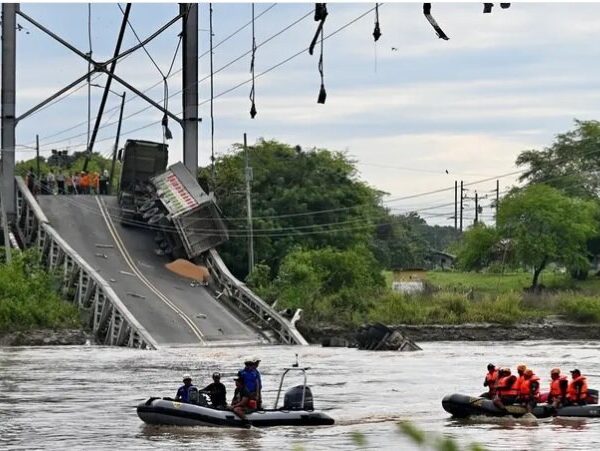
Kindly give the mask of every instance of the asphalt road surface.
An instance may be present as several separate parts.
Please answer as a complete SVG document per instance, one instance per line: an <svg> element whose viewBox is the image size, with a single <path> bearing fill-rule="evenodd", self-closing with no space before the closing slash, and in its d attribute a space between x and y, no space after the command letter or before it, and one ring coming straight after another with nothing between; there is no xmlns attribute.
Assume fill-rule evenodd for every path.
<svg viewBox="0 0 600 451"><path fill-rule="evenodd" d="M127 308L161 346L218 345L250 343L259 343L263 341L257 332L245 324L217 300L203 286L192 286L191 281L173 273L164 267L169 258L156 255L153 250L155 246L152 233L139 228L122 226L119 221L119 207L115 196L93 196L89 195L64 196L38 196L38 201L53 228L110 284Z"/></svg>

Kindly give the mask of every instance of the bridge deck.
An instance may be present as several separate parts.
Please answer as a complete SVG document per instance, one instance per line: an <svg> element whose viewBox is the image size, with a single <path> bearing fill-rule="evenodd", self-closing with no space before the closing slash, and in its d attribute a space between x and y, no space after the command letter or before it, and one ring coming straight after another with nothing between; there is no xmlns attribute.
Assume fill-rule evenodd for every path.
<svg viewBox="0 0 600 451"><path fill-rule="evenodd" d="M188 281L163 267L169 259L154 254L153 235L141 229L121 226L118 219L119 209L115 196L38 196L38 201L53 228L109 283L129 310L161 346L261 342L260 335L235 316L203 287L192 287Z"/></svg>

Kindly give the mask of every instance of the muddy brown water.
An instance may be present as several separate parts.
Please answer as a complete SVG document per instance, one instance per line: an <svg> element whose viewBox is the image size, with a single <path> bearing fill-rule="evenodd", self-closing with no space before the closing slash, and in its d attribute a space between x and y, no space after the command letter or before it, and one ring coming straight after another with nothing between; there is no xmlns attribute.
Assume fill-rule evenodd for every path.
<svg viewBox="0 0 600 451"><path fill-rule="evenodd" d="M97 450L114 449L185 449L230 450L344 449L403 450L417 449L398 432L397 421L410 419L432 439L440 434L454 438L462 445L478 442L493 450L600 450L600 419L550 419L531 422L508 419L475 418L461 421L452 419L441 407L441 398L448 393L480 393L486 363L515 366L523 361L540 374L545 387L551 367L558 366L566 370L578 367L587 375L591 387L600 388L600 341L531 341L526 342L449 342L421 343L423 351L411 353L375 353L343 348L296 347L206 348L176 348L147 351L93 346L0 348L0 449L19 450L52 449ZM281 368L294 362L297 352L302 365L311 367L309 381L315 395L315 408L324 411L337 420L336 426L312 428L285 427L264 429L238 430L197 427L158 427L144 425L136 415L135 406L150 396L174 396L183 373L190 372L198 385L207 384L213 371L222 371L227 389L232 390L232 378L245 356L260 356L265 389L263 397L268 406L274 401ZM364 435L364 443L358 447L354 438L357 431ZM291 379L288 385L299 381Z"/></svg>

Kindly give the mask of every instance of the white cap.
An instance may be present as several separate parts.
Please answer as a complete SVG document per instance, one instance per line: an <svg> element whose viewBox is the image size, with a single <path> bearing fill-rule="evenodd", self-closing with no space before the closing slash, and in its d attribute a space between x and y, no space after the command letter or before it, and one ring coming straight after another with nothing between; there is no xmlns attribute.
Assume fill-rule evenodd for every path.
<svg viewBox="0 0 600 451"><path fill-rule="evenodd" d="M188 379L190 380L192 379L191 375L187 374L184 374L183 379L184 380Z"/></svg>

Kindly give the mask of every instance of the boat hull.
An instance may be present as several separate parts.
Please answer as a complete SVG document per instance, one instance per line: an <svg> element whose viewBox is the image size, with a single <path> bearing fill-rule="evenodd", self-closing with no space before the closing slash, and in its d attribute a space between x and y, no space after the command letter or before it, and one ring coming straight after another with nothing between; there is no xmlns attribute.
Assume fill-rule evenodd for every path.
<svg viewBox="0 0 600 451"><path fill-rule="evenodd" d="M491 400L480 397L475 397L459 394L452 394L444 397L442 401L442 405L444 409L455 417L463 418L475 415L481 415L497 417L509 416L518 417L524 416L527 412L525 407L518 405L508 405L506 411L500 409L495 406ZM574 417L600 417L600 405L594 403L593 405L573 406L562 407L555 410L551 407L546 405L539 405L534 408L532 414L538 418L545 418L553 416Z"/></svg>
<svg viewBox="0 0 600 451"><path fill-rule="evenodd" d="M251 412L246 415L248 422L243 421L231 411L215 409L210 407L188 404L165 399L150 398L149 400L138 405L137 413L141 420L148 424L186 426L201 426L246 428L250 424L257 427L284 426L317 426L334 424L334 419L320 412L301 410L262 410Z"/></svg>

